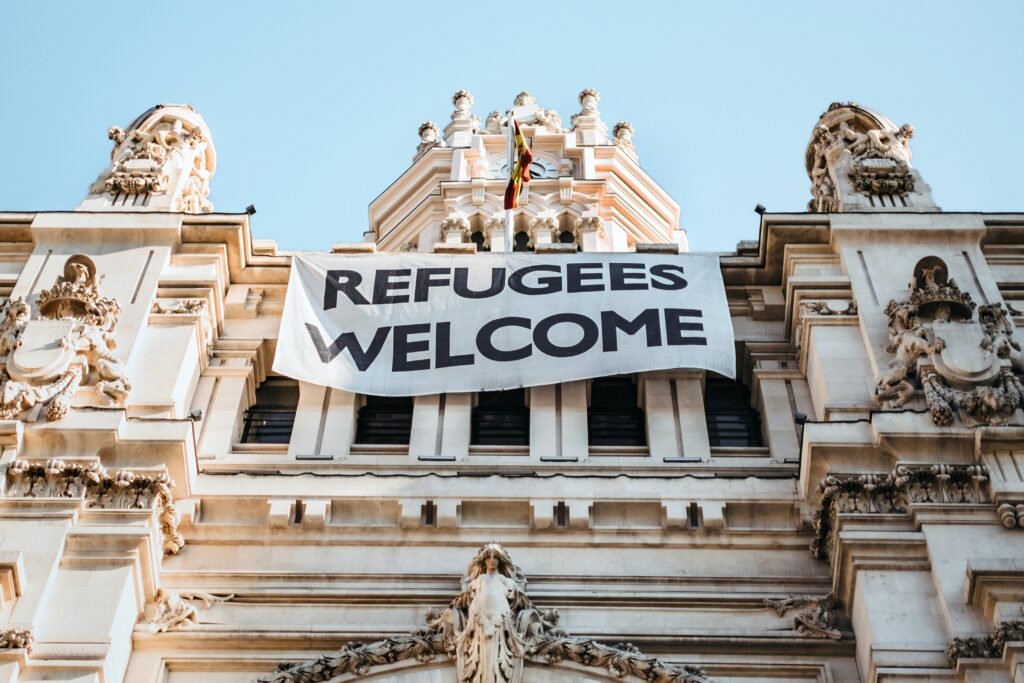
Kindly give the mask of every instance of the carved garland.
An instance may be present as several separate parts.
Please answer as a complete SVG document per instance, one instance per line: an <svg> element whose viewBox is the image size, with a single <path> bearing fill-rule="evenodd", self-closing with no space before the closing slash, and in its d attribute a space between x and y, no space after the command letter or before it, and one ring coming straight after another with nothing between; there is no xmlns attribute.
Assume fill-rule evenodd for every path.
<svg viewBox="0 0 1024 683"><path fill-rule="evenodd" d="M910 504L935 503L971 504L987 502L988 497L988 468L983 465L953 465L909 466L900 465L887 475L869 474L844 476L831 474L820 483L821 503L812 520L816 535L810 546L811 555L818 559L827 559L832 553L836 521L839 513L872 513L891 514L906 513Z"/></svg>
<svg viewBox="0 0 1024 683"><path fill-rule="evenodd" d="M1024 641L1024 620L1014 620L1000 623L991 635L962 638L953 638L946 647L946 655L951 665L955 668L961 658L1002 658L1007 642L1018 641Z"/></svg>
<svg viewBox="0 0 1024 683"><path fill-rule="evenodd" d="M87 507L94 509L154 510L160 525L163 549L166 554L176 554L186 542L178 530L179 518L170 493L175 483L164 473L153 476L141 475L125 470L110 473L98 463L81 464L52 459L43 463L18 460L11 464L6 473L7 484L4 495L8 497L51 498L84 498Z"/></svg>
<svg viewBox="0 0 1024 683"><path fill-rule="evenodd" d="M841 640L843 635L839 627L839 610L832 594L822 596L792 596L785 598L764 598L765 606L774 609L779 616L784 616L790 609L797 609L801 610L794 616L794 630L799 634L814 638Z"/></svg>
<svg viewBox="0 0 1024 683"><path fill-rule="evenodd" d="M643 654L630 644L604 645L591 639L571 637L557 628L558 614L556 610L538 610L525 594L526 579L501 546L492 542L484 546L470 565L462 581L463 589L444 610L429 610L426 617L426 627L406 636L387 638L370 644L350 643L338 652L304 664L279 666L276 674L259 680L263 683L319 683L347 674L361 675L373 668L411 659L427 662L443 656L456 660L458 683L519 683L524 659L553 666L563 660L603 669L617 677L631 676L650 683L708 683L702 671L692 666L674 666Z"/></svg>

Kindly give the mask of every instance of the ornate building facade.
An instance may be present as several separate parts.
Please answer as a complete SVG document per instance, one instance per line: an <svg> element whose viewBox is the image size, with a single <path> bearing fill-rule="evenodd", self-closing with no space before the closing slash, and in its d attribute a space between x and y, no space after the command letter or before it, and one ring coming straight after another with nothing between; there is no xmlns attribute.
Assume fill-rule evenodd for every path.
<svg viewBox="0 0 1024 683"><path fill-rule="evenodd" d="M0 357L0 683L44 680L147 683L380 680L482 683L637 680L649 682L1024 681L1024 353L1014 334L1024 304L1024 214L943 213L911 159L912 130L855 103L835 103L811 127L805 162L813 193L806 212L761 214L759 235L719 259L735 335L737 381L687 367L498 392L397 397L365 396L274 375L272 367L292 259L272 242L252 238L247 214L215 213L207 195L217 163L212 133L191 106L166 104L146 111L126 128L111 127L112 159L74 212L0 213ZM589 252L679 253L688 250L677 204L641 168L632 124L603 122L598 92L585 89L569 122L522 92L512 106L533 148L532 177L514 222L513 249L576 259ZM479 121L470 92L458 91L447 124L423 123L412 165L371 204L364 242L333 244L333 254L504 252L507 118L496 110Z"/></svg>

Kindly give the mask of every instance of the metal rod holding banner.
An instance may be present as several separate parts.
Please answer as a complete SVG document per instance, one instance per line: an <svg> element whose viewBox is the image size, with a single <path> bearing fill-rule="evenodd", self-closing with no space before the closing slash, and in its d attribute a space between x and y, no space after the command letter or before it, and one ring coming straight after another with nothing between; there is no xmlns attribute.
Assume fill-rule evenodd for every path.
<svg viewBox="0 0 1024 683"><path fill-rule="evenodd" d="M506 187L511 184L514 171L515 135L512 110L508 110L507 115L507 126L508 130L507 145L507 182ZM512 252L514 243L513 237L514 223L514 209L505 209L505 252Z"/></svg>

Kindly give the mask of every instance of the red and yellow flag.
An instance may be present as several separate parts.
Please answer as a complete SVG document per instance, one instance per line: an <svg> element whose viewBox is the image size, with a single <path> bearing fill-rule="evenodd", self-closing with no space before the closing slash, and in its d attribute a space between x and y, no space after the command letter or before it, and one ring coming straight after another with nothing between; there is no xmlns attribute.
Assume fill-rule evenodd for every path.
<svg viewBox="0 0 1024 683"><path fill-rule="evenodd" d="M513 143L514 147L513 156L514 161L509 178L504 197L504 209L508 210L517 208L518 199L524 183L528 183L530 179L529 166L533 159L532 154L523 135L518 122L514 117L510 117L510 122L514 132Z"/></svg>

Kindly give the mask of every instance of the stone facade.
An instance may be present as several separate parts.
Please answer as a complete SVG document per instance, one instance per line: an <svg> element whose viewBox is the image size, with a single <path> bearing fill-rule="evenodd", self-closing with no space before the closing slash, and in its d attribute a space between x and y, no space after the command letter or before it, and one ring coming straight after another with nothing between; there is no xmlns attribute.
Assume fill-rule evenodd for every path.
<svg viewBox="0 0 1024 683"><path fill-rule="evenodd" d="M417 397L407 406L274 377L270 372L291 261L273 242L253 239L246 214L215 214L207 196L216 164L212 133L188 105L155 106L125 129L111 128L112 160L74 213L0 213L0 295L5 296L0 352L0 682L46 680L147 683L376 680L491 683L634 680L662 683L801 681L1020 681L1024 675L1024 355L1014 333L1024 304L1024 214L941 213L911 158L912 131L854 103L836 103L813 125L805 159L813 193L808 212L760 215L760 235L720 259L736 336L739 383L685 368L620 378L530 388L519 408L521 443L483 444L476 425L485 398L468 394ZM576 256L592 251L685 252L678 206L638 165L646 131L601 120L599 92L587 89L569 121L520 92L512 108L532 143L536 166L514 223L516 248ZM365 241L333 245L334 253L503 251L506 114L475 115L473 95L458 91L447 124L421 124L412 166L372 202Z"/></svg>

